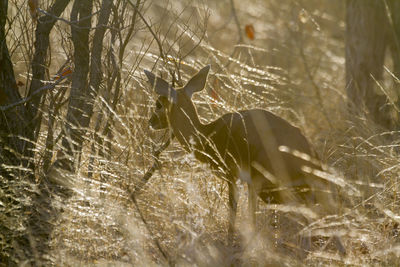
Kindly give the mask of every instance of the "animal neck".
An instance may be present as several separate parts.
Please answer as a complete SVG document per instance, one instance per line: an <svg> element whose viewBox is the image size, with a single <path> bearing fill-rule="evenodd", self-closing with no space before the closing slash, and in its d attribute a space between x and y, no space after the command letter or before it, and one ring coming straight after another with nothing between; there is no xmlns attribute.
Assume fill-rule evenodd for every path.
<svg viewBox="0 0 400 267"><path fill-rule="evenodd" d="M202 124L195 109L191 110L184 110L176 114L172 114L171 126L174 133L178 140L185 149L190 152L194 150L201 150L207 137L206 125Z"/></svg>

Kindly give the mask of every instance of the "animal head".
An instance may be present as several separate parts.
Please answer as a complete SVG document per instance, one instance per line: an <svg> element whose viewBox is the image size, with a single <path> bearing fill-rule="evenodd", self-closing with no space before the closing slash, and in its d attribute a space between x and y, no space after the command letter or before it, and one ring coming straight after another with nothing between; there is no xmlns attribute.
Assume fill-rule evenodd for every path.
<svg viewBox="0 0 400 267"><path fill-rule="evenodd" d="M202 69L188 81L184 87L175 89L163 79L146 70L144 71L152 88L159 96L156 102L155 110L150 119L149 124L154 129L165 129L171 126L171 124L180 122L182 123L189 120L189 124L194 117L197 116L195 108L191 99L194 93L201 91L205 86L207 79L208 73L210 69L210 64Z"/></svg>

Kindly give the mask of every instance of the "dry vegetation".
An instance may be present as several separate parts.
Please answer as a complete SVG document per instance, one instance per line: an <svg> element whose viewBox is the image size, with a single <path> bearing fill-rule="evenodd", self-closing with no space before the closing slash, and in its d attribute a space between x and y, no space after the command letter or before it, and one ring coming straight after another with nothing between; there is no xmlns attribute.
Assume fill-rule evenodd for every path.
<svg viewBox="0 0 400 267"><path fill-rule="evenodd" d="M104 41L104 78L99 95L96 99L94 115L86 135L80 165L76 174L53 172L50 176L68 183L73 191L72 197L57 204L64 211L54 224L49 259L57 266L149 266L175 264L179 266L224 266L232 264L252 266L344 265L377 265L392 266L397 263L400 250L398 224L400 220L398 199L399 185L398 132L385 132L369 120L352 116L346 113L344 42L344 1L259 0L235 1L234 11L229 0L205 1L148 1L140 6L141 13L161 43L164 58L160 57L160 47L141 18L132 19L134 8L130 5L120 5L114 27L118 32L107 31ZM236 242L233 248L226 247L228 219L227 186L205 166L196 161L192 155L185 153L175 140L160 156L161 167L136 196L137 206L130 197L127 188L134 188L154 161L152 154L166 139L166 133L152 131L147 124L156 98L147 82L143 70L148 68L171 82L171 71L179 71L177 85L185 81L207 63L212 65L206 89L194 97L202 122L208 122L227 112L255 107L264 108L286 119L301 128L324 164L330 167L336 179L342 178L360 191L362 196L350 195L351 190L343 190L340 213L307 226L298 214L274 210L260 201L256 233L249 231L247 216L247 188L241 184ZM8 41L17 79L28 85L33 34L33 26L27 10L20 8L21 1L10 2L9 18L14 21ZM37 180L42 177L49 121L54 121L54 146L51 151L54 158L61 145L56 139L64 122L66 105L57 107L69 94L67 86L58 88L47 96L43 109L44 119L35 157ZM52 34L49 74L53 76L71 54L70 29L60 20ZM342 258L331 245L325 246L327 238L314 238L312 252L302 259L298 252L299 242L298 234L306 228L323 233L338 232L348 253ZM23 220L12 205L5 207L0 202L0 210L8 209L10 223L17 231ZM118 64L120 83L110 88L114 67ZM254 25L255 39L250 41L244 30L246 25ZM119 56L122 40L129 35L126 50ZM391 89L394 81L386 74L384 85ZM19 198L17 186L9 186L14 188L13 197ZM24 188L22 178L14 182ZM21 85L20 90L24 95L26 87Z"/></svg>

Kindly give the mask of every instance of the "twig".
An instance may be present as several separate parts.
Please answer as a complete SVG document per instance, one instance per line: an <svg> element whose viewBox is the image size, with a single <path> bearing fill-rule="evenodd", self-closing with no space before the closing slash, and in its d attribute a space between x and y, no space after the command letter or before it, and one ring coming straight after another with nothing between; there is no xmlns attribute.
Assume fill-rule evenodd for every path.
<svg viewBox="0 0 400 267"><path fill-rule="evenodd" d="M217 73L222 70L225 69L227 69L231 63L232 63L231 58L233 58L238 50L238 49L243 42L244 40L243 35L241 29L241 25L238 18L234 4L234 0L230 0L231 8L231 15L234 19L234 21L238 30L239 38L231 54L229 55L227 63L222 67L221 68L218 64L218 69L214 72ZM217 79L217 78L218 77L214 78Z"/></svg>
<svg viewBox="0 0 400 267"><path fill-rule="evenodd" d="M37 8L37 11L55 20L62 21L69 25L79 28L83 28L76 25L77 24L82 21L85 20L89 19L98 14L101 10L98 11L90 15L79 19L80 20L75 20L71 21L57 16L40 8ZM101 27L103 26L101 25L100 25ZM92 29L94 28L89 28Z"/></svg>
<svg viewBox="0 0 400 267"><path fill-rule="evenodd" d="M57 85L68 76L61 76L60 78L53 83L51 84L46 85L38 89L32 94L29 96L11 104L3 106L0 106L0 110L3 111L5 111L12 108L23 104L29 101L34 97L41 93L42 93L47 90L54 89L56 85Z"/></svg>
<svg viewBox="0 0 400 267"><path fill-rule="evenodd" d="M329 116L326 112L324 105L323 99L320 92L320 88L315 81L309 65L308 64L303 45L304 44L302 40L300 40L299 51L303 64L306 74L314 89L314 91L318 100L318 101L322 108L321 111L331 130L332 128L333 130L333 126L329 118Z"/></svg>
<svg viewBox="0 0 400 267"><path fill-rule="evenodd" d="M157 169L159 169L160 164L159 163L159 156L169 145L171 141L174 137L173 133L168 140L157 150L153 153L153 157L155 160L151 168L149 168L147 172L144 175L141 180L135 187L133 194L136 194L140 192L143 187L149 180Z"/></svg>
<svg viewBox="0 0 400 267"><path fill-rule="evenodd" d="M241 29L241 27L238 17L236 13L236 10L234 4L234 0L229 1L231 2L231 9L232 15L234 19L236 25L238 29L239 39L238 43L242 43L243 41L243 37Z"/></svg>
<svg viewBox="0 0 400 267"><path fill-rule="evenodd" d="M166 60L166 58L164 54L161 42L158 38L157 36L149 24L143 16L139 10L137 6L132 3L131 0L128 1L128 2L137 13L150 32L153 36L157 43L159 50L160 55L163 60Z"/></svg>
<svg viewBox="0 0 400 267"><path fill-rule="evenodd" d="M135 196L142 188L148 181L152 176L155 170L159 169L159 163L158 159L161 152L167 148L171 141L174 137L173 133L166 142L157 150L153 154L155 161L151 168L146 172L141 181L135 188L133 192L128 186L126 190L129 194L130 198L134 204L138 212L140 217L143 222L153 241L160 252L168 263L169 266L174 266L174 264L167 254L162 248L158 240L153 233L150 228L140 209Z"/></svg>
<svg viewBox="0 0 400 267"><path fill-rule="evenodd" d="M134 204L138 212L140 217L143 222L153 241L166 261L167 261L169 266L174 266L174 264L169 258L167 254L162 248L158 240L153 233L150 228L140 209L135 196L135 193L133 192L128 188L128 190L130 198Z"/></svg>

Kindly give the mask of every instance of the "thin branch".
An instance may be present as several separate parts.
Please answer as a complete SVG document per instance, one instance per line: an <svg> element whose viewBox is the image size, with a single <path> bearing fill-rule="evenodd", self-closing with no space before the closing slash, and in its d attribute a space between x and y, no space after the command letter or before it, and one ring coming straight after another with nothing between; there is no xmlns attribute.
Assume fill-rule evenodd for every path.
<svg viewBox="0 0 400 267"><path fill-rule="evenodd" d="M78 28L84 28L77 25L78 24L83 21L91 18L101 12L101 10L97 11L90 15L79 19L80 20L68 20L52 14L40 8L37 8L38 11L43 14L55 20L57 20L62 21L71 26ZM93 29L91 26L90 29ZM100 26L102 27L101 24Z"/></svg>
<svg viewBox="0 0 400 267"><path fill-rule="evenodd" d="M157 150L153 153L153 157L155 160L151 168L148 169L148 170L142 178L140 182L136 185L134 190L132 194L138 194L146 183L147 183L152 176L156 170L160 168L159 159L160 154L168 147L171 141L174 137L174 136L172 133L171 135L167 141Z"/></svg>
<svg viewBox="0 0 400 267"><path fill-rule="evenodd" d="M150 32L153 36L157 43L159 49L160 55L161 58L165 60L166 59L164 54L163 51L162 44L159 39L158 37L153 30L149 24L143 16L139 10L136 6L136 5L131 2L131 0L128 1L128 2L136 11L139 16L142 20L143 22L149 30Z"/></svg>
<svg viewBox="0 0 400 267"><path fill-rule="evenodd" d="M243 41L243 37L241 29L241 27L238 17L236 13L236 10L234 4L234 0L230 0L231 4L231 9L232 15L234 19L236 25L238 29L239 39L239 41L237 42L242 43Z"/></svg>
<svg viewBox="0 0 400 267"><path fill-rule="evenodd" d="M51 84L49 84L38 89L32 94L25 98L21 99L21 100L11 104L4 106L0 106L0 110L3 111L9 110L10 109L28 102L33 98L38 95L48 90L53 89L67 77L68 76L62 76L55 82Z"/></svg>
<svg viewBox="0 0 400 267"><path fill-rule="evenodd" d="M301 57L306 74L314 89L318 101L322 108L321 111L330 128L333 129L333 127L329 118L329 116L326 112L324 105L323 99L320 92L321 90L319 86L315 83L314 77L310 68L308 64L303 45L304 45L303 41L299 37L299 53Z"/></svg>
<svg viewBox="0 0 400 267"><path fill-rule="evenodd" d="M160 244L160 243L151 230L149 226L140 209L136 199L134 193L130 191L129 187L127 190L129 194L130 198L134 204L138 212L140 217L144 224L151 237L151 238L160 252L164 258L168 263L169 266L174 266L175 264L169 258L167 254L162 248Z"/></svg>
<svg viewBox="0 0 400 267"><path fill-rule="evenodd" d="M173 266L175 265L172 260L168 257L167 253L163 250L158 240L153 233L150 228L140 209L136 199L136 196L152 176L155 171L160 167L159 161L159 157L162 151L164 151L169 145L174 136L172 133L168 140L157 150L153 154L155 161L151 168L146 172L141 181L135 187L133 191L128 187L125 189L128 193L130 198L134 204L139 214L141 219L143 222L153 241L160 252L168 263L169 266Z"/></svg>
<svg viewBox="0 0 400 267"><path fill-rule="evenodd" d="M128 44L133 33L134 32L136 19L140 4L140 0L137 0L136 6L135 7L135 11L132 17L131 23L132 25L129 29L127 35L125 39L121 45L120 53L119 57L121 60L122 56L123 52L124 52L127 45ZM130 4L130 1L129 2Z"/></svg>

